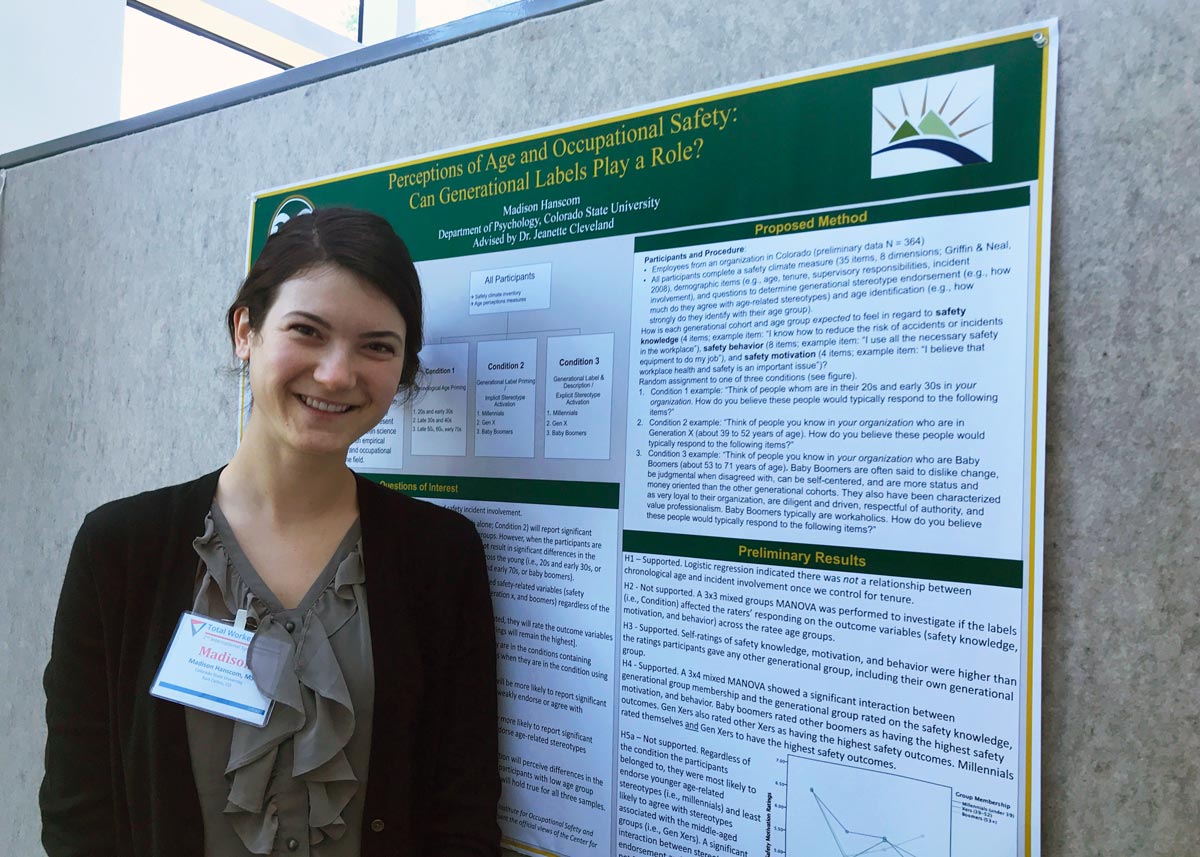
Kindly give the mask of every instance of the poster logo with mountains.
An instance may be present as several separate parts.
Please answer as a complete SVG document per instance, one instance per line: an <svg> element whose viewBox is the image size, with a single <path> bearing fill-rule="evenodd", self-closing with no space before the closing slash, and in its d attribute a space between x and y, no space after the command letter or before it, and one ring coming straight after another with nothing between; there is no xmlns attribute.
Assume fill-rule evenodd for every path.
<svg viewBox="0 0 1200 857"><path fill-rule="evenodd" d="M272 218L269 234L273 234L292 218L304 214L313 213L314 207L310 200L302 196L297 195L289 197L280 203Z"/></svg>
<svg viewBox="0 0 1200 857"><path fill-rule="evenodd" d="M993 151L993 121L994 65L876 88L872 92L872 115L871 176L877 178L991 162Z"/></svg>

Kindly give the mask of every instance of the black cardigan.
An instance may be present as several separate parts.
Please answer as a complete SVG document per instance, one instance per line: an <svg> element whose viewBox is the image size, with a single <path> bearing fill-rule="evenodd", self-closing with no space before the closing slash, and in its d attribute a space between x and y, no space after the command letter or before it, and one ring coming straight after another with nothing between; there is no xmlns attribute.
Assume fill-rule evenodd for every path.
<svg viewBox="0 0 1200 857"><path fill-rule="evenodd" d="M190 609L197 559L191 541L200 534L216 490L218 471L194 481L109 503L87 515L72 549L55 622L51 658L43 679L47 697L46 771L40 794L44 846L49 857L203 857L203 830L191 767L183 707L149 696L149 688L182 611ZM362 836L362 857L493 855L499 854L495 641L482 546L473 526L460 515L389 490L359 477L357 483L376 683L371 747Z"/></svg>

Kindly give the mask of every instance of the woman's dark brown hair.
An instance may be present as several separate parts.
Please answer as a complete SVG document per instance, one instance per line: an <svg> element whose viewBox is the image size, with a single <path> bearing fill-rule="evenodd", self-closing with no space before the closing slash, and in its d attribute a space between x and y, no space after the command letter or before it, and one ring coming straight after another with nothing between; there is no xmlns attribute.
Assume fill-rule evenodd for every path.
<svg viewBox="0 0 1200 857"><path fill-rule="evenodd" d="M319 208L311 213L294 217L268 238L227 312L227 323L232 343L234 339L234 319L237 309L244 307L248 310L250 328L257 332L276 298L281 283L314 268L331 264L352 272L373 285L392 301L405 321L406 329L401 387L410 396L415 392L420 363L418 355L423 343L422 296L418 275L407 247L384 218L370 212L347 208Z"/></svg>

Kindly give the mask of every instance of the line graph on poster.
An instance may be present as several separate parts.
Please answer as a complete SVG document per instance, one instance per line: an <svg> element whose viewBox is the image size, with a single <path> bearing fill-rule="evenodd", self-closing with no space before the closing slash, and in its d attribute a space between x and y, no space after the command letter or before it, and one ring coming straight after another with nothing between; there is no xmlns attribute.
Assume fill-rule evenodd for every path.
<svg viewBox="0 0 1200 857"><path fill-rule="evenodd" d="M873 854L882 857L951 857L953 793L949 786L883 772L793 755L788 757L786 844L787 857L856 857Z"/></svg>

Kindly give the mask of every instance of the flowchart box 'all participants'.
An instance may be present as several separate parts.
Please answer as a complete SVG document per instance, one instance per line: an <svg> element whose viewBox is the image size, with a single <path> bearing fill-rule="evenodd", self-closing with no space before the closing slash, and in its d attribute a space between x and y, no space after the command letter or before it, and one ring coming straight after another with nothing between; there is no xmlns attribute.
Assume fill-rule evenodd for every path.
<svg viewBox="0 0 1200 857"><path fill-rule="evenodd" d="M534 454L534 401L536 390L537 339L482 341L477 347L475 430L475 456L520 457L532 458Z"/></svg>
<svg viewBox="0 0 1200 857"><path fill-rule="evenodd" d="M547 309L551 306L551 263L542 263L513 267L477 271L471 272L470 287L470 315L477 315L517 311Z"/></svg>
<svg viewBox="0 0 1200 857"><path fill-rule="evenodd" d="M425 345L420 354L422 366L422 393L412 406L411 450L413 455L433 455L466 456L467 398L469 347L467 343Z"/></svg>
<svg viewBox="0 0 1200 857"><path fill-rule="evenodd" d="M547 340L547 381L545 411L545 454L546 458L607 459L610 455L610 434L612 403L613 333L575 336L552 337Z"/></svg>

